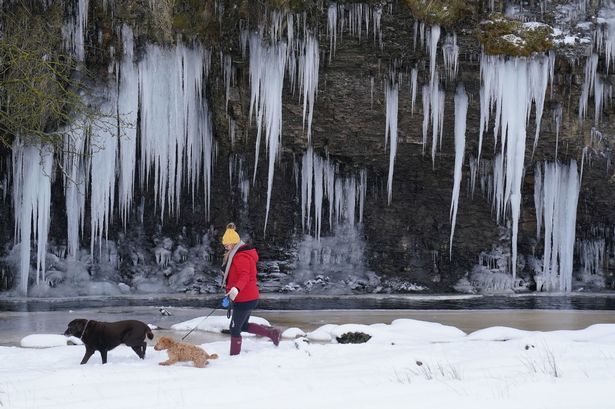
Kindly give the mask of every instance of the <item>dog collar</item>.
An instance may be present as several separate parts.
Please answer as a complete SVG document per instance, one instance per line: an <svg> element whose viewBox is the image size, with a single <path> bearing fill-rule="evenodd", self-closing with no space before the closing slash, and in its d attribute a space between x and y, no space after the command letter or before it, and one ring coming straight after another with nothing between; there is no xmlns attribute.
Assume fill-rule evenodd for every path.
<svg viewBox="0 0 615 409"><path fill-rule="evenodd" d="M90 320L87 320L86 325L85 325L81 335L79 338L82 339L83 336L88 325Z"/></svg>

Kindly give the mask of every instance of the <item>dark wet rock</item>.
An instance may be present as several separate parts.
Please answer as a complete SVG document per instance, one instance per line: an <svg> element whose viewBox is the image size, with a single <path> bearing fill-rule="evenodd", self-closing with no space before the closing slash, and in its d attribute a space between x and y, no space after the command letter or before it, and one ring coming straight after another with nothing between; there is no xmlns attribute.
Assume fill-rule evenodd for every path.
<svg viewBox="0 0 615 409"><path fill-rule="evenodd" d="M358 344L365 343L371 339L371 335L366 334L361 332L348 332L336 338L337 342L341 344Z"/></svg>

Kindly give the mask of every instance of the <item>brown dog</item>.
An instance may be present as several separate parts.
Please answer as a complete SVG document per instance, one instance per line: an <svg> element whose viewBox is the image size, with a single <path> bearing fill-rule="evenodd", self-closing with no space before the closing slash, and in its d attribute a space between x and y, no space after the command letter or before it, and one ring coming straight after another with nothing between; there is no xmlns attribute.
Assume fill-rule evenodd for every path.
<svg viewBox="0 0 615 409"><path fill-rule="evenodd" d="M140 321L134 320L129 320L113 322L105 322L83 319L75 319L69 323L64 335L77 337L81 339L86 347L86 352L80 364L85 364L97 349L100 353L104 365L107 361L107 352L122 343L131 347L140 358L144 359L147 345L145 338L153 339L153 334L148 325Z"/></svg>
<svg viewBox="0 0 615 409"><path fill-rule="evenodd" d="M192 361L195 367L201 368L208 364L208 359L217 359L219 355L215 354L210 355L201 348L191 344L178 342L167 336L162 336L153 348L158 351L162 350L166 350L169 358L167 361L161 362L158 365L171 365L181 361Z"/></svg>

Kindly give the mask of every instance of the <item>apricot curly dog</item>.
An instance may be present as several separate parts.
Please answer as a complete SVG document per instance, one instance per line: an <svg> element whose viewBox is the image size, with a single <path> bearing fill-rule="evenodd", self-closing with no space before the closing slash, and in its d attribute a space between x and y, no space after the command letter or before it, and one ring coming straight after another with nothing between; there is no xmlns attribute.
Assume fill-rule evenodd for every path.
<svg viewBox="0 0 615 409"><path fill-rule="evenodd" d="M195 367L201 368L208 364L208 359L218 359L218 354L209 354L199 347L191 344L178 342L167 336L162 336L157 342L154 348L156 351L167 350L167 352L169 359L163 362L160 362L159 365L171 365L181 361L192 361Z"/></svg>

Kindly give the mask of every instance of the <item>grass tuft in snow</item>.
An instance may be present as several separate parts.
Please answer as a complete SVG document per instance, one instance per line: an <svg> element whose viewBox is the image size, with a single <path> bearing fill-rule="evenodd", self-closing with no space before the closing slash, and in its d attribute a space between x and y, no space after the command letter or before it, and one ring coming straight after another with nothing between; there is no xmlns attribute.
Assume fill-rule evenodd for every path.
<svg viewBox="0 0 615 409"><path fill-rule="evenodd" d="M523 365L527 368L530 373L537 374L541 374L557 378L561 378L561 371L553 353L549 348L545 347L539 355L535 357L525 357L521 359ZM526 350L528 349L526 345Z"/></svg>
<svg viewBox="0 0 615 409"><path fill-rule="evenodd" d="M401 383L410 384L414 378L429 380L463 380L460 372L456 367L449 363L444 363L438 362L434 363L430 363L417 360L415 363L417 368L406 368L402 371L395 370L396 380Z"/></svg>

